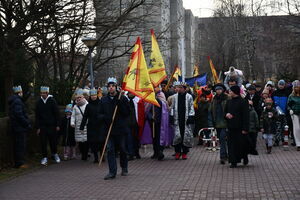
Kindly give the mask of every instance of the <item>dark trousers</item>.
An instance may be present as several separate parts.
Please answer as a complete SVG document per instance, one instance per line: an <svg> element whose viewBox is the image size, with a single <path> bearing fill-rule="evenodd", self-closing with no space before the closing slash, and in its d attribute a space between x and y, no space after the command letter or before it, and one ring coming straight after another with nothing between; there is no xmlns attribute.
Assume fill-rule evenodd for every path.
<svg viewBox="0 0 300 200"><path fill-rule="evenodd" d="M47 143L49 142L51 153L53 155L57 153L57 135L56 128L54 127L48 127L46 128L41 128L40 131L41 148L42 150L42 158L47 157Z"/></svg>
<svg viewBox="0 0 300 200"><path fill-rule="evenodd" d="M100 150L100 153L102 153L104 145L103 143L99 142L90 142L89 144L92 152L94 155L94 159L97 160L99 159L98 153Z"/></svg>
<svg viewBox="0 0 300 200"><path fill-rule="evenodd" d="M13 132L13 136L14 150L14 157L15 167L18 167L24 164L25 160L26 144L26 132Z"/></svg>
<svg viewBox="0 0 300 200"><path fill-rule="evenodd" d="M183 120L179 120L179 126L181 138L182 138L181 143L178 144L173 147L175 147L175 151L176 153L180 153L187 154L189 152L189 148L185 146L184 147L183 141L184 141L185 125L185 121Z"/></svg>
<svg viewBox="0 0 300 200"><path fill-rule="evenodd" d="M127 138L126 139L126 143L128 154L131 156L135 156L139 155L139 153L140 143L137 135L138 133L138 127L134 129L134 128L128 130Z"/></svg>
<svg viewBox="0 0 300 200"><path fill-rule="evenodd" d="M87 160L88 155L88 151L89 147L88 142L78 142L79 149L81 154L81 159L83 160Z"/></svg>
<svg viewBox="0 0 300 200"><path fill-rule="evenodd" d="M155 131L153 141L153 147L154 155L158 155L157 156L163 153L164 147L160 145L160 122L159 124L155 124Z"/></svg>
<svg viewBox="0 0 300 200"><path fill-rule="evenodd" d="M108 141L107 146L107 157L109 169L109 173L112 175L116 175L117 173L117 167L116 154L118 148L120 152L120 165L122 169L123 170L127 172L128 168L128 163L126 151L126 134L125 136L121 135L111 135Z"/></svg>
<svg viewBox="0 0 300 200"><path fill-rule="evenodd" d="M254 149L256 150L257 137L257 133L249 133L249 137L251 141L251 143Z"/></svg>

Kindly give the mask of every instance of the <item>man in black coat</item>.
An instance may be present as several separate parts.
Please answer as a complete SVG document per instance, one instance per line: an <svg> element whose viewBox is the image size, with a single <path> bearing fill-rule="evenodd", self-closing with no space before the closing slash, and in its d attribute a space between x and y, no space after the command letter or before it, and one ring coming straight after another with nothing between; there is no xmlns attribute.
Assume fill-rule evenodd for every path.
<svg viewBox="0 0 300 200"><path fill-rule="evenodd" d="M101 116L104 120L104 126L103 130L106 135L113 120L113 124L107 145L107 157L109 169L109 173L103 178L106 180L116 178L117 170L116 153L118 149L120 152L120 165L122 169L121 175L124 176L128 175L128 163L126 151L126 137L128 133L127 131L128 121L127 119L129 115L130 111L128 101L128 99L122 94L119 100L119 93L117 90L117 83L115 78L109 78L107 83L108 91L108 95L101 99ZM115 118L113 119L113 114L116 106L118 106Z"/></svg>
<svg viewBox="0 0 300 200"><path fill-rule="evenodd" d="M225 109L228 131L228 146L229 162L231 163L230 167L233 168L237 167L237 163L241 162L241 159L243 159L243 164L246 165L248 164L248 160L249 146L247 138L249 127L249 108L248 101L244 99L240 96L240 86L231 86L229 92L229 93L232 98L227 103Z"/></svg>
<svg viewBox="0 0 300 200"><path fill-rule="evenodd" d="M36 123L37 133L40 137L42 152L42 157L41 164L46 166L48 162L47 155L47 142L49 142L52 155L52 157L55 161L56 163L60 163L60 159L57 153L57 132L60 130L59 125L59 111L58 106L55 99L54 99L52 95L49 95L49 87L43 86L42 86L40 91L41 97L38 101L37 101L35 113L36 111Z"/></svg>
<svg viewBox="0 0 300 200"><path fill-rule="evenodd" d="M9 105L9 114L12 133L14 144L14 156L15 168L28 168L25 164L25 158L24 160L26 149L26 134L31 127L31 125L29 119L25 110L25 106L22 98L23 94L21 86L16 86L18 87L13 87L14 95L10 97L8 101Z"/></svg>

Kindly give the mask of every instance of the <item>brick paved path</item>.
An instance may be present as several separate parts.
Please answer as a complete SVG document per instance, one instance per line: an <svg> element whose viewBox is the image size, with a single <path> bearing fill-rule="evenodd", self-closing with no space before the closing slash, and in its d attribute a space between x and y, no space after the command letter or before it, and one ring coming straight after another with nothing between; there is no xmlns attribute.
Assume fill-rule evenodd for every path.
<svg viewBox="0 0 300 200"><path fill-rule="evenodd" d="M166 160L162 161L155 161L150 159L152 152L150 147L141 151L143 159L129 162L129 177L122 177L118 174L117 179L105 181L103 179L107 172L107 162L99 168L95 164L78 160L63 162L58 165L54 164L47 167L0 184L0 200L26 199L30 200L55 199L159 199L281 199L291 199L295 200L300 199L300 152L297 152L294 147L290 147L290 151L283 151L282 147L274 147L271 155L266 155L262 141L260 139L259 148L260 156L250 156L250 161L249 166L230 169L228 165L220 165L218 153L207 152L203 147L197 146L191 150L189 159L185 161L183 160L175 161L172 155L174 150L170 149L165 151Z"/></svg>

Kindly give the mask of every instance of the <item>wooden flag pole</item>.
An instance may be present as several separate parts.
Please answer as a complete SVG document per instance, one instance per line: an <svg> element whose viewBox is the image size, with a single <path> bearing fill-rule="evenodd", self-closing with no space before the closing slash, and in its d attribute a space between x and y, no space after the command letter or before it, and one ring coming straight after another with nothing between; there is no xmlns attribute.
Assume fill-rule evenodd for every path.
<svg viewBox="0 0 300 200"><path fill-rule="evenodd" d="M108 142L108 138L109 139L112 128L116 114L118 106L117 104L116 107L115 107L112 119L112 121L109 128L107 136L105 142L101 155L99 162L99 168L101 164L103 159L106 148ZM118 100L120 100L122 94L122 90L119 94Z"/></svg>
<svg viewBox="0 0 300 200"><path fill-rule="evenodd" d="M172 80L173 80L174 77L173 77L176 71L177 67L175 67L175 68L171 76L171 77L168 82L166 88L165 86L166 90L168 90Z"/></svg>

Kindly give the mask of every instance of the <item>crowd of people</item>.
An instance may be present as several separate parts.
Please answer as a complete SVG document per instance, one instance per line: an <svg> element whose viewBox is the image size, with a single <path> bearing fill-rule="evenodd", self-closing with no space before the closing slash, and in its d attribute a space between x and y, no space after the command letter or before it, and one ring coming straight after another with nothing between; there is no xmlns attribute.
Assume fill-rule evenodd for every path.
<svg viewBox="0 0 300 200"><path fill-rule="evenodd" d="M238 163L248 164L248 154L257 155L256 140L260 131L263 135L266 145L266 152L271 153L273 145L279 145L283 140L283 132L285 124L290 126L290 136L300 152L300 130L299 126L300 108L300 81L296 80L291 83L287 83L283 80L279 80L276 86L272 81L268 81L264 86L255 81L243 85L238 72L233 75L233 70L227 74L224 84L220 83L213 85L209 84L198 88L192 88L185 83L176 81L170 87L167 81L163 81L159 87L154 88L156 99L160 106L155 106L134 95L133 93L121 91L118 86L116 78L109 78L107 82L107 94L100 94L98 89L77 89L72 99L72 103L67 105L64 111L65 116L60 119L58 106L53 96L49 94L49 87L42 86L40 91L41 97L37 102L35 112L35 127L40 138L42 159L40 164L47 165L48 161L47 147L49 142L52 158L56 163L60 163L61 159L57 152L58 140L63 144L63 160L76 159L79 152L82 160L86 161L89 156L89 152L93 153L94 163L99 163L99 153L103 151L105 142L108 132L110 132L106 148L106 160L110 169L104 180L116 178L117 173L117 166L116 157L119 157L122 177L128 175L128 161L141 158L139 151L141 145L153 144L153 154L150 159L165 160L164 149L174 147L174 160L188 160L188 154L193 146L196 137L199 145L212 145L204 139L211 136L207 128L212 126L216 130L220 148L220 164L230 163L230 168L236 168ZM11 122L15 145L15 167L19 168L25 165L24 155L25 151L26 132L32 128L25 110L25 106L22 100L22 86L13 87L14 95L9 99L10 110L9 114Z"/></svg>

